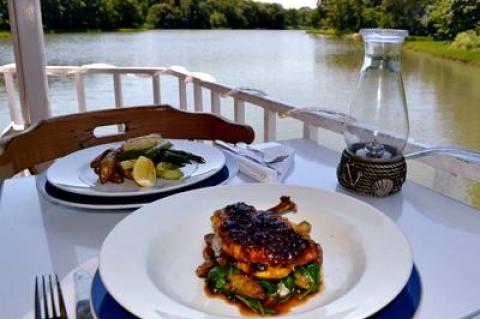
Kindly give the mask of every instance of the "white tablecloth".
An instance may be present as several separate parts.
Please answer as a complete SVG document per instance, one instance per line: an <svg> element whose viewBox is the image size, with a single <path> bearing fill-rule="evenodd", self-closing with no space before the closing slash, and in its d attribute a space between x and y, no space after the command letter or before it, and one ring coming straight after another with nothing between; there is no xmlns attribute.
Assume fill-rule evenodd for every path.
<svg viewBox="0 0 480 319"><path fill-rule="evenodd" d="M75 209L53 204L43 199L36 189L34 177L6 180L0 190L0 308L1 318L10 319L20 318L33 307L34 279L36 275L56 272L62 277L82 262L97 256L102 243L108 233L128 212L104 212ZM436 319L455 319L480 307L480 212L408 181L401 192L388 198L378 199L355 196L379 209L396 222L406 235L412 247L415 264L422 280L422 300L415 318ZM284 142L295 149L296 155L294 166L284 183L305 185L332 191L345 192L337 184L335 169L341 155L306 140L301 139ZM230 182L236 184L254 182L245 176L239 176Z"/></svg>

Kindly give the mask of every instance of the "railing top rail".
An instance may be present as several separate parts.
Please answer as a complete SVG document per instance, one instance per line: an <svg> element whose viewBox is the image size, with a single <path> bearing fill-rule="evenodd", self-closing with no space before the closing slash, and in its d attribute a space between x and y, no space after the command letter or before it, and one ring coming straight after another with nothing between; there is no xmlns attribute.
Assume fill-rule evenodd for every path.
<svg viewBox="0 0 480 319"><path fill-rule="evenodd" d="M88 64L90 65L76 66L47 66L47 71L50 75L55 74L63 75L64 74L73 74L78 72L87 73L106 73L145 74L149 74L153 75L155 74L168 72L169 68L163 67L120 67L112 65L106 64ZM0 73L12 72L14 73L16 71L15 64L8 64L6 65L0 66ZM182 76L186 76L186 74Z"/></svg>

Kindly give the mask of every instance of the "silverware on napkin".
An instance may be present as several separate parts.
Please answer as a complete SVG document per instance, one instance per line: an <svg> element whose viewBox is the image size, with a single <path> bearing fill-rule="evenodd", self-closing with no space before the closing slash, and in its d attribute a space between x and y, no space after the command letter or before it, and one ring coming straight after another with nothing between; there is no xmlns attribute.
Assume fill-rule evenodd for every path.
<svg viewBox="0 0 480 319"><path fill-rule="evenodd" d="M266 183L274 183L283 182L289 170L293 163L294 157L294 150L286 145L275 142L269 142L253 145L248 145L244 143L231 144L220 141L215 141L214 145L224 150L235 158L238 163L240 172L259 182Z"/></svg>
<svg viewBox="0 0 480 319"><path fill-rule="evenodd" d="M92 282L92 278L90 274L84 270L79 270L74 273L75 295L75 303L76 319L94 319L91 311L90 296L91 286Z"/></svg>
<svg viewBox="0 0 480 319"><path fill-rule="evenodd" d="M215 141L214 144L235 154L246 158L256 163L267 167L277 172L277 174L281 174L280 173L277 168L272 165L273 164L283 161L289 157L283 154L272 158L265 159L265 156L261 155L262 151L255 149L252 147L239 144L229 144L222 141Z"/></svg>

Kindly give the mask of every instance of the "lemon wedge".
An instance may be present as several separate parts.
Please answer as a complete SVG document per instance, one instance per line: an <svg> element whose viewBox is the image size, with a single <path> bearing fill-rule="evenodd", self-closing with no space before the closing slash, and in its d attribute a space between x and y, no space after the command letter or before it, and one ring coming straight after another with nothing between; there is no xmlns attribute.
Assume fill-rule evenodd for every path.
<svg viewBox="0 0 480 319"><path fill-rule="evenodd" d="M156 176L156 170L153 161L148 158L144 156L140 156L136 161L133 167L132 175L134 180L139 186L144 187L151 187L155 185L157 177Z"/></svg>

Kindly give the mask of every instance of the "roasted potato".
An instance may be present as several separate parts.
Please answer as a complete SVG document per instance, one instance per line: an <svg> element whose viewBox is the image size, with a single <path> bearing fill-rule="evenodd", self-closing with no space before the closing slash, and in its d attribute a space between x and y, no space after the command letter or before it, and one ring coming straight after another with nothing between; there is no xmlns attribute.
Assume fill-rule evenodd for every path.
<svg viewBox="0 0 480 319"><path fill-rule="evenodd" d="M99 176L100 180L101 183L104 184L109 181L115 172L117 168L117 159L118 151L111 150L110 149L102 159L101 158L100 165L100 172Z"/></svg>
<svg viewBox="0 0 480 319"><path fill-rule="evenodd" d="M237 294L253 298L262 300L266 298L266 295L263 289L258 283L258 282L247 275L239 273L233 273L228 275L228 285L229 289L235 291Z"/></svg>

